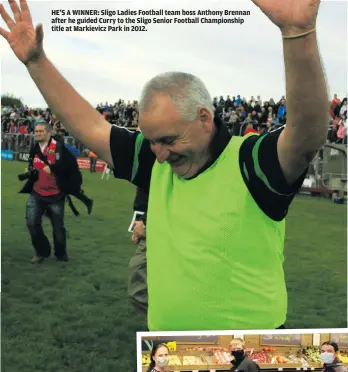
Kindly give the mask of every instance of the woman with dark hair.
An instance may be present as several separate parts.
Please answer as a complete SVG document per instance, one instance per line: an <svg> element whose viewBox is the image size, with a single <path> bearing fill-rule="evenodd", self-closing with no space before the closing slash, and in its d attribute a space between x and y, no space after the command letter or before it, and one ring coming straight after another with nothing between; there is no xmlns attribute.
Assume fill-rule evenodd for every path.
<svg viewBox="0 0 348 372"><path fill-rule="evenodd" d="M321 349L321 358L323 362L323 372L347 372L347 369L342 361L338 359L339 348L336 342L327 341L322 344Z"/></svg>
<svg viewBox="0 0 348 372"><path fill-rule="evenodd" d="M164 344L159 344L155 346L154 346L152 350L150 360L151 358L151 362L147 371L148 372L162 372L166 371L166 367L168 366L169 360L169 351L168 347Z"/></svg>

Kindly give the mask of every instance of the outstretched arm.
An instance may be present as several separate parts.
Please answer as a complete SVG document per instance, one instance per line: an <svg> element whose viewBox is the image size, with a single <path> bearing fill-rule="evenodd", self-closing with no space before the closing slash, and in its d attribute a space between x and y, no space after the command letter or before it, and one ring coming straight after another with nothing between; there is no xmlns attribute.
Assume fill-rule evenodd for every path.
<svg viewBox="0 0 348 372"><path fill-rule="evenodd" d="M315 29L320 0L252 0L280 29L283 37L283 45L286 79L286 96L287 124L278 141L278 153L279 161L287 182L291 185L299 178L326 140L329 121L328 96L326 84L319 54Z"/></svg>
<svg viewBox="0 0 348 372"><path fill-rule="evenodd" d="M34 29L29 8L25 0L20 0L20 9L14 0L8 0L14 16L14 21L6 12L2 4L0 6L0 13L3 19L9 28L9 32L0 27L0 33L8 42L13 51L19 60L27 67L28 71L47 103L59 120L61 120L70 133L96 153L113 168L113 164L110 149L110 139L111 125L84 99L79 94L65 79L46 56L43 47L43 32L42 25L39 25Z"/></svg>

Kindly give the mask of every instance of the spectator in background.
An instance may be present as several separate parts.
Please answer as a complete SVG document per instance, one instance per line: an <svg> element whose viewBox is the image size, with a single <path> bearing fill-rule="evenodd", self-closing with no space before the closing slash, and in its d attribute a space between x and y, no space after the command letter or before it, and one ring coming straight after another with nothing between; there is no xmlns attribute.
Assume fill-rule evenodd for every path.
<svg viewBox="0 0 348 372"><path fill-rule="evenodd" d="M268 113L266 122L267 126L268 127L272 126L272 120L273 118L272 111L269 111ZM270 108L271 110L271 107Z"/></svg>
<svg viewBox="0 0 348 372"><path fill-rule="evenodd" d="M335 113L336 107L340 104L340 100L337 98L337 94L334 94L334 97L330 103L330 114L333 119L335 118Z"/></svg>
<svg viewBox="0 0 348 372"><path fill-rule="evenodd" d="M276 106L274 101L273 98L270 98L269 105L272 107L273 111L274 113L275 111L275 106Z"/></svg>
<svg viewBox="0 0 348 372"><path fill-rule="evenodd" d="M134 109L130 103L129 101L128 103L125 112L126 126L131 126L133 119L133 113Z"/></svg>
<svg viewBox="0 0 348 372"><path fill-rule="evenodd" d="M254 111L256 111L256 113L260 113L261 111L261 103L258 101L255 102Z"/></svg>
<svg viewBox="0 0 348 372"><path fill-rule="evenodd" d="M244 133L244 135L246 135L250 133L258 133L254 128L253 124L250 122L249 124L248 122L246 129Z"/></svg>
<svg viewBox="0 0 348 372"><path fill-rule="evenodd" d="M331 102L330 103L330 108L329 110L331 118L334 119L335 117L335 110L337 105L336 105Z"/></svg>
<svg viewBox="0 0 348 372"><path fill-rule="evenodd" d="M249 112L245 120L244 119L244 123L248 123L252 122L253 118L252 120L252 114L250 113Z"/></svg>
<svg viewBox="0 0 348 372"><path fill-rule="evenodd" d="M237 97L236 101L237 105L240 105L242 101L242 98L241 100L240 95L237 95Z"/></svg>
<svg viewBox="0 0 348 372"><path fill-rule="evenodd" d="M220 117L221 117L222 114L223 116L224 105L225 104L220 102L216 109L216 115Z"/></svg>
<svg viewBox="0 0 348 372"><path fill-rule="evenodd" d="M340 101L337 96L337 94L334 94L334 97L332 101L331 102L332 104L336 106L337 105L341 102Z"/></svg>
<svg viewBox="0 0 348 372"><path fill-rule="evenodd" d="M26 121L24 121L20 124L19 129L19 133L23 135L26 134L30 133L28 131L28 122Z"/></svg>
<svg viewBox="0 0 348 372"><path fill-rule="evenodd" d="M266 110L263 106L261 109L261 114L260 118L262 119L260 119L261 121L259 122L263 123L267 123L268 115L268 111L266 111Z"/></svg>
<svg viewBox="0 0 348 372"><path fill-rule="evenodd" d="M285 104L285 100L283 98L280 103L280 105L277 112L277 118L278 118L280 123L285 123L286 108Z"/></svg>
<svg viewBox="0 0 348 372"><path fill-rule="evenodd" d="M214 97L213 101L213 105L215 108L216 109L218 105L217 98L218 97Z"/></svg>
<svg viewBox="0 0 348 372"><path fill-rule="evenodd" d="M266 123L264 122L266 121L262 121L262 113L260 112L258 113L257 114L255 120L260 124Z"/></svg>
<svg viewBox="0 0 348 372"><path fill-rule="evenodd" d="M339 102L334 108L334 116L339 115L340 115L340 111L342 104L340 100L338 100Z"/></svg>
<svg viewBox="0 0 348 372"><path fill-rule="evenodd" d="M11 119L9 124L8 127L8 132L12 134L17 132L17 128L15 119Z"/></svg>
<svg viewBox="0 0 348 372"><path fill-rule="evenodd" d="M242 105L240 107L240 111L242 120L244 120L246 118L247 114L245 107Z"/></svg>
<svg viewBox="0 0 348 372"><path fill-rule="evenodd" d="M346 140L347 134L347 128L346 123L347 111L345 111L343 115L342 114L338 122L337 136L337 140L336 143L341 144L343 144L347 142Z"/></svg>
<svg viewBox="0 0 348 372"><path fill-rule="evenodd" d="M340 106L339 113L340 116L342 117L347 110L347 98L344 98Z"/></svg>
<svg viewBox="0 0 348 372"><path fill-rule="evenodd" d="M229 123L235 124L236 123L240 121L240 119L237 113L235 112L237 111L232 111L230 116L229 119Z"/></svg>
<svg viewBox="0 0 348 372"><path fill-rule="evenodd" d="M90 160L90 170L91 174L92 172L96 172L96 168L97 160L98 157L94 152L90 151L89 152L88 156Z"/></svg>
<svg viewBox="0 0 348 372"><path fill-rule="evenodd" d="M280 125L280 122L278 116L277 118L275 114L273 114L273 117L271 121L271 125Z"/></svg>
<svg viewBox="0 0 348 372"><path fill-rule="evenodd" d="M339 127L340 119L338 116L335 116L335 117L331 124L331 131L329 131L328 135L328 139L330 143L336 143L337 139L338 140L337 136L337 132Z"/></svg>
<svg viewBox="0 0 348 372"><path fill-rule="evenodd" d="M233 104L231 100L229 95L228 95L226 100L225 103L225 110L227 111L234 106L233 105Z"/></svg>

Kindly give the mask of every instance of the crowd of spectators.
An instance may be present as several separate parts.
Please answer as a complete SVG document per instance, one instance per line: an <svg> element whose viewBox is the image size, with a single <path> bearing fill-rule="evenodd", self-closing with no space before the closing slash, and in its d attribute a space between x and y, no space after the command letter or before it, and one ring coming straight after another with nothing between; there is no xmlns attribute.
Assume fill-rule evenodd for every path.
<svg viewBox="0 0 348 372"><path fill-rule="evenodd" d="M259 95L255 99L253 95L250 100L238 95L233 97L227 96L226 100L223 96L213 98L213 104L215 108L215 113L226 123L230 130L235 135L244 135L251 132L264 133L272 128L286 124L287 117L286 100L285 95L277 102L271 98L264 102ZM49 108L43 110L30 108L26 106L19 107L1 106L1 127L2 133L16 134L14 133L24 134L33 133L35 124L43 120L51 124L53 131L62 135L69 136L69 134L62 123L58 120ZM138 101L126 102L120 99L116 104L101 103L96 106L96 109L109 123L130 128L137 128L139 120ZM331 119L328 134L328 142L333 143L342 143L347 144L347 98L340 100L336 94L330 103L329 109Z"/></svg>
<svg viewBox="0 0 348 372"><path fill-rule="evenodd" d="M133 127L137 128L139 120L138 102L136 101L126 103L121 99L113 105L109 105L107 101L104 105L103 103L98 104L96 108L105 118L109 122L121 126L129 127Z"/></svg>

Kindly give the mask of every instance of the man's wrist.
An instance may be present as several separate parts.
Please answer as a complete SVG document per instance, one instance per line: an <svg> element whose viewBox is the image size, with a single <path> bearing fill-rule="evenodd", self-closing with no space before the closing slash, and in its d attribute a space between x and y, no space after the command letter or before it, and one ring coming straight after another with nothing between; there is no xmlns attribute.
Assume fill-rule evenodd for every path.
<svg viewBox="0 0 348 372"><path fill-rule="evenodd" d="M40 54L34 54L29 58L27 62L24 63L24 64L27 68L29 70L33 68L43 67L46 63L48 60L48 59L44 52Z"/></svg>
<svg viewBox="0 0 348 372"><path fill-rule="evenodd" d="M309 37L308 36L316 33L316 25L314 24L306 27L298 27L288 26L280 29L283 39L293 39L305 37Z"/></svg>

